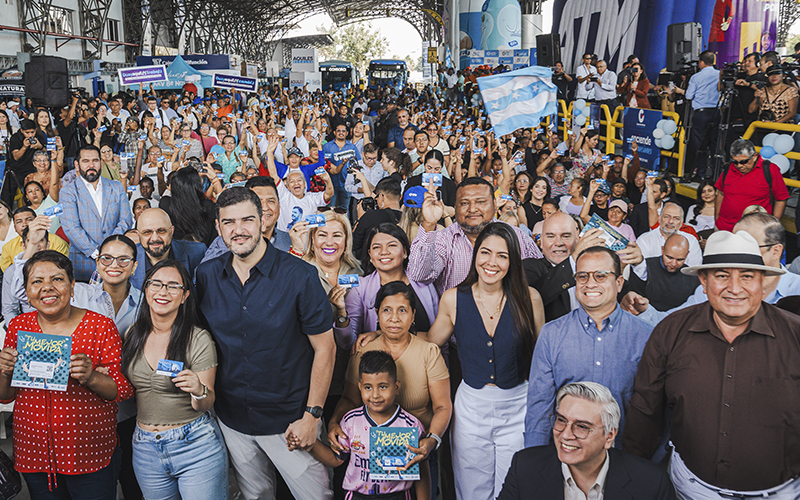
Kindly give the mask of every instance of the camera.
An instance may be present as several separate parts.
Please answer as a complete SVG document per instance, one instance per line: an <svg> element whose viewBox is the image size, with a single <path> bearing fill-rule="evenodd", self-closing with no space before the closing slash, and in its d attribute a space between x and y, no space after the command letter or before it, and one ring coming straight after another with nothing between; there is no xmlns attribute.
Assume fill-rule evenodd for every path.
<svg viewBox="0 0 800 500"><path fill-rule="evenodd" d="M344 160L344 168L348 174L355 176L356 172L360 170L356 161L353 156ZM354 183L360 183L360 179L354 178Z"/></svg>
<svg viewBox="0 0 800 500"><path fill-rule="evenodd" d="M32 145L37 143L37 141L35 137L32 137L28 139L29 144L31 144Z"/></svg>
<svg viewBox="0 0 800 500"><path fill-rule="evenodd" d="M721 82L725 88L729 88L733 87L738 75L740 71L740 64L738 60L736 62L725 64L720 71L721 77Z"/></svg>
<svg viewBox="0 0 800 500"><path fill-rule="evenodd" d="M361 206L364 211L373 210L377 209L377 203L375 199L376 198L366 197L361 200Z"/></svg>

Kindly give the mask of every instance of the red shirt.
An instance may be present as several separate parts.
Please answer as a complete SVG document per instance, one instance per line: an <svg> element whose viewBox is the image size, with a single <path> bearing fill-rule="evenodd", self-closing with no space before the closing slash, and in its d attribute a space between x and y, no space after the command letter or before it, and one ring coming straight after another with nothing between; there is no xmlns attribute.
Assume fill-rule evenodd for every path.
<svg viewBox="0 0 800 500"><path fill-rule="evenodd" d="M717 228L721 230L732 231L733 226L741 219L743 211L750 205L759 205L765 208L769 214L773 214L773 207L770 201L770 190L763 172L763 159L759 156L753 169L746 174L742 174L737 168L729 165L727 177L720 176L715 186L724 196L716 223ZM789 194L779 168L775 164L770 164L770 170L772 178L772 194L775 201L783 201L789 199Z"/></svg>
<svg viewBox="0 0 800 500"><path fill-rule="evenodd" d="M14 420L13 447L16 470L20 472L44 472L50 474L81 474L95 472L107 466L117 445L116 422L117 405L113 404L133 396L133 388L120 371L121 355L121 339L114 322L105 316L88 311L72 335L72 354L83 353L92 359L94 369L103 366L109 368L109 375L117 384L118 394L114 401L107 401L70 377L66 392L37 389L17 388L13 416ZM38 311L18 315L10 322L4 347L17 348L17 331L42 332L37 319Z"/></svg>

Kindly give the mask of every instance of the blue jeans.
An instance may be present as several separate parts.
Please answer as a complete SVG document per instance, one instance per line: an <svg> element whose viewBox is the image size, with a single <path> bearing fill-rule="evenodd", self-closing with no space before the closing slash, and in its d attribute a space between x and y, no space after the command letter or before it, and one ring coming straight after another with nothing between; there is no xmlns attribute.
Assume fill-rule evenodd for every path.
<svg viewBox="0 0 800 500"><path fill-rule="evenodd" d="M178 500L182 499L203 500L228 500L228 466L227 453L221 433L215 420L206 414L193 421L180 427L157 433L145 431L137 425L133 437L133 464L137 479L145 499L152 500Z"/></svg>
<svg viewBox="0 0 800 500"><path fill-rule="evenodd" d="M62 474L55 474L51 492L47 473L21 473L26 483L32 500L116 500L116 480L115 476L116 462L120 459L121 451L118 446L109 465L97 471L90 473L72 475Z"/></svg>
<svg viewBox="0 0 800 500"><path fill-rule="evenodd" d="M349 206L351 194L344 189L344 186L339 187L335 185L334 195L330 202L330 207L339 207L349 211Z"/></svg>

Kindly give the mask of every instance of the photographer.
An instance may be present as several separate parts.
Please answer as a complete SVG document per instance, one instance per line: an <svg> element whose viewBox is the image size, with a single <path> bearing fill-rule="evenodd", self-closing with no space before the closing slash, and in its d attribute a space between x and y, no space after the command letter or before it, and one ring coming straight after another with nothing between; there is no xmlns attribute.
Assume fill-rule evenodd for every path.
<svg viewBox="0 0 800 500"><path fill-rule="evenodd" d="M20 125L20 130L12 135L9 141L8 149L10 153L7 158L7 168L11 175L6 177L2 193L2 198L9 206L13 206L13 201L17 188L23 186L25 178L36 170L33 164L34 153L39 150L44 150L45 145L36 138L36 124L32 120L22 119Z"/></svg>
<svg viewBox="0 0 800 500"><path fill-rule="evenodd" d="M353 230L353 254L360 260L364 258L368 251L364 246L365 239L373 228L387 222L397 224L401 216L401 199L402 199L400 182L393 178L386 178L378 182L374 191L375 198L364 198L359 202L363 211L363 215L358 220Z"/></svg>
<svg viewBox="0 0 800 500"><path fill-rule="evenodd" d="M774 65L766 71L768 81L766 87L755 92L755 100L749 104L749 112L754 113L758 109L758 119L762 121L782 123L794 123L798 101L798 92L795 86L785 83L783 68L778 65Z"/></svg>
<svg viewBox="0 0 800 500"><path fill-rule="evenodd" d="M345 190L350 193L352 197L350 211L354 223L357 218L355 215L355 205L366 197L372 197L372 192L379 181L388 175L378 160L378 147L374 144L370 143L365 145L363 150L362 159L356 163L357 168L351 168L348 165L347 175L345 179Z"/></svg>
<svg viewBox="0 0 800 500"><path fill-rule="evenodd" d="M717 107L719 96L718 84L719 80L719 71L714 67L715 55L712 51L705 51L700 54L698 64L699 71L690 78L686 91L679 87L671 88L669 92L683 95L690 100L693 111L691 134L686 155L685 179L690 177L694 181L702 180L705 176L709 153L716 150L717 130L719 119L719 111ZM692 177L695 166L697 170ZM702 150L702 154L697 153Z"/></svg>
<svg viewBox="0 0 800 500"><path fill-rule="evenodd" d="M751 105L755 100L755 94L757 90L764 88L767 82L766 76L759 71L760 57L759 53L753 53L746 56L740 66L741 72L739 72L734 83L734 86L738 93L738 101L732 105L730 116L732 125L736 126L737 122L742 124L742 133L748 128L750 124L758 118L758 113L750 110ZM725 75L721 75L720 90L723 90ZM730 134L733 135L743 135L741 134Z"/></svg>

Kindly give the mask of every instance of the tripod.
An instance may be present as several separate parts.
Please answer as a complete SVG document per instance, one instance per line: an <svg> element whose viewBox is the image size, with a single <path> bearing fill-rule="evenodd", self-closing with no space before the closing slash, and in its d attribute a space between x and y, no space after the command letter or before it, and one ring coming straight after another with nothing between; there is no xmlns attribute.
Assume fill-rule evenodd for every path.
<svg viewBox="0 0 800 500"><path fill-rule="evenodd" d="M734 99L738 102L739 93L731 82L725 86L721 93L718 105L720 112L720 119L716 146L711 167L712 171L713 179L717 179L726 165L727 155L726 148L728 132L730 127L730 113Z"/></svg>

